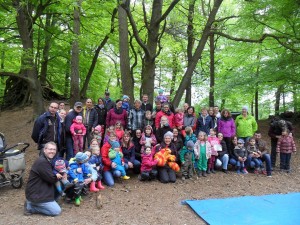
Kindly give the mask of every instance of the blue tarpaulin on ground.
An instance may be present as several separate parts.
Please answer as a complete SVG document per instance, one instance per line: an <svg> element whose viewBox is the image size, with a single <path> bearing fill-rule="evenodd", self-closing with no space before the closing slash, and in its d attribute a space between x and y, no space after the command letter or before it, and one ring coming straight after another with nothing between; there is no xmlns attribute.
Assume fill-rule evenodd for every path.
<svg viewBox="0 0 300 225"><path fill-rule="evenodd" d="M290 193L288 194L275 194L259 196L248 196L219 199L195 200L186 200L185 202L206 222L211 225L249 225L247 224L256 225L300 225L300 193Z"/></svg>

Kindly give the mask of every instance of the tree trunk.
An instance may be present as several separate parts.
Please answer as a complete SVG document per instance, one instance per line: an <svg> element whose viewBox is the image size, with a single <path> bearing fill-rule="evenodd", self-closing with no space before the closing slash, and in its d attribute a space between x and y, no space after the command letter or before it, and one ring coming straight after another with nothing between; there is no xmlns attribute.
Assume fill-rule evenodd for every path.
<svg viewBox="0 0 300 225"><path fill-rule="evenodd" d="M175 90L176 78L178 74L178 54L177 52L173 52L172 61L172 77L170 90L170 94L172 97L172 95Z"/></svg>
<svg viewBox="0 0 300 225"><path fill-rule="evenodd" d="M280 102L281 94L283 86L284 85L280 85L277 89L277 90L275 94L275 115L278 116L280 111Z"/></svg>
<svg viewBox="0 0 300 225"><path fill-rule="evenodd" d="M64 92L63 96L66 98L68 98L70 91L69 92L70 88L70 61L68 57L66 64L65 77Z"/></svg>
<svg viewBox="0 0 300 225"><path fill-rule="evenodd" d="M209 39L210 41L210 81L209 98L209 106L212 107L215 105L214 102L214 94L215 76L215 58L214 60L215 49L214 44L215 46L214 40L214 36L215 35L211 34Z"/></svg>
<svg viewBox="0 0 300 225"><path fill-rule="evenodd" d="M134 100L134 81L132 78L130 68L129 48L128 27L127 15L125 10L120 6L118 8L119 30L119 40L120 62L121 79L122 83L122 94L124 94L130 96L130 100L132 104ZM128 5L125 7L129 7L129 5ZM129 4L129 2L125 3Z"/></svg>
<svg viewBox="0 0 300 225"><path fill-rule="evenodd" d="M191 78L199 60L202 54L202 52L204 48L210 34L210 30L213 22L214 22L216 15L223 0L214 0L214 5L211 12L210 11L209 17L206 24L202 34L202 36L194 53L192 57L192 59L190 59L188 67L185 73L177 91L174 99L173 103L175 107L178 106L183 95L184 91L188 86L190 84L189 81Z"/></svg>
<svg viewBox="0 0 300 225"><path fill-rule="evenodd" d="M78 41L80 34L80 11L82 0L77 0L77 4L74 8L73 18L74 22L73 28L74 32L74 39L72 45L71 66L71 79L70 100L70 106L74 105L75 102L80 100L80 85L79 81L80 77L79 70L79 45Z"/></svg>
<svg viewBox="0 0 300 225"><path fill-rule="evenodd" d="M12 2L17 12L16 20L23 48L23 53L21 61L21 68L20 72L21 76L25 76L27 81L29 85L29 90L31 94L32 104L33 102L34 116L39 115L44 112L42 90L40 82L38 78L38 74L34 62L33 39L33 26L32 19L33 7L28 2L28 5L24 5L22 1L18 0Z"/></svg>

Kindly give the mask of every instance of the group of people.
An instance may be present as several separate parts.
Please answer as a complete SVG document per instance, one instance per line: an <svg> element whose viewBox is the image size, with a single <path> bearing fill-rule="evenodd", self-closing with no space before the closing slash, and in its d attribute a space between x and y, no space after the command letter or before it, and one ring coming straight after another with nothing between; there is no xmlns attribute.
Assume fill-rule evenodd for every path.
<svg viewBox="0 0 300 225"><path fill-rule="evenodd" d="M218 107L202 108L198 118L195 113L195 109L186 103L180 108L174 109L169 96L165 96L161 89L153 107L145 93L140 100L135 100L133 106L130 105L128 96L124 95L122 99L112 101L109 92L105 92L105 98L98 98L98 103L94 106L91 99L87 99L85 103L76 102L71 110L67 112L64 107L64 103L51 102L47 112L36 119L32 133L32 138L38 145L40 156L35 162L32 167L26 189L26 201L24 207L24 214L40 213L53 216L60 214L60 208L55 200L63 195L79 207L82 195L86 195L87 191L96 192L104 188L103 183L110 187L114 186L115 178L130 179L129 172L137 174L140 181L148 181L156 179L163 183L175 182L180 171L182 180L191 179L196 175L205 177L220 168L224 173L228 173L228 165L235 169L238 174L247 174L249 168L256 174L260 173L271 177L272 171L276 163L276 154L280 151L280 167L282 171L290 172L290 163L291 153L296 151L295 144L293 140L291 124L284 120L274 120L270 126L269 135L274 143L270 155L265 142L261 139L261 135L254 117L249 114L247 107L243 107L240 115L234 120L229 110L224 109L220 112ZM44 191L38 191L42 187Z"/></svg>

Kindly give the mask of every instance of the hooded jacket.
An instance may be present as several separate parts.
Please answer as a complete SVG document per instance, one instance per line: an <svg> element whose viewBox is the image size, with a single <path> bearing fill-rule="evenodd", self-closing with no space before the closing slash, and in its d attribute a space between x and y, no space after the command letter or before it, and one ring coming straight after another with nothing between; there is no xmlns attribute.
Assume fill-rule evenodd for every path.
<svg viewBox="0 0 300 225"><path fill-rule="evenodd" d="M147 171L151 171L156 164L157 164L157 160L154 160L153 155L152 153L147 155L148 154L143 153L142 156L141 172Z"/></svg>

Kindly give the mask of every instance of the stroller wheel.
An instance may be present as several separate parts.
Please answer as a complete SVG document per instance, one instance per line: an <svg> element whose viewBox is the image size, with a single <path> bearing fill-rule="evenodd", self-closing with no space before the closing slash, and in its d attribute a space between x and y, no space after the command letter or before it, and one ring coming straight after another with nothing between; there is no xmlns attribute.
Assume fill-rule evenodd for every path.
<svg viewBox="0 0 300 225"><path fill-rule="evenodd" d="M20 177L14 177L16 178L12 179L11 183L13 188L18 189L22 187L23 183L23 178L22 177L18 178Z"/></svg>

